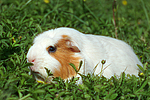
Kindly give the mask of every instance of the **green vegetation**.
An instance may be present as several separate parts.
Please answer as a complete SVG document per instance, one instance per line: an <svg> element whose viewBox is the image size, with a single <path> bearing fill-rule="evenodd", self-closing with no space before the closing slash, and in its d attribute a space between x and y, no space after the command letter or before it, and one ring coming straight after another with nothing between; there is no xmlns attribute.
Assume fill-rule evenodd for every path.
<svg viewBox="0 0 150 100"><path fill-rule="evenodd" d="M41 0L0 0L0 67L0 100L42 100L47 99L45 100L61 99L66 100L70 99L79 100L84 99L88 100L109 99L122 100L126 99L141 100L150 100L150 4L149 0L118 0L115 2L112 0L48 0L48 2ZM59 27L71 27L76 29L87 34L90 33L98 35L103 35L112 37L120 39L130 44L140 59L144 66L144 69L139 66L143 72L140 75L140 77L130 76L125 77L125 73L124 72L118 80L115 76L110 79L107 79L104 77L93 76L93 75L82 76L84 84L76 86L74 77L70 82L65 82L59 78L54 79L58 84L47 84L37 83L32 77L28 75L29 70L27 66L31 65L26 62L26 55L28 50L32 44L33 38L38 34L47 30Z"/></svg>

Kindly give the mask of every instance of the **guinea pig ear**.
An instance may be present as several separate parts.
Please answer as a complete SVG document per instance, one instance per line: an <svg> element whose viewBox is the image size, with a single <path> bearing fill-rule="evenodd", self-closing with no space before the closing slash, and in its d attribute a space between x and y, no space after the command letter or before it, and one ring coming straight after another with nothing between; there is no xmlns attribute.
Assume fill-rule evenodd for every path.
<svg viewBox="0 0 150 100"><path fill-rule="evenodd" d="M74 41L67 41L66 43L68 48L72 51L75 52L80 52L79 48L72 42Z"/></svg>
<svg viewBox="0 0 150 100"><path fill-rule="evenodd" d="M66 46L73 52L80 52L80 51L79 47L78 47L76 42L72 40L71 39L71 38L67 36L63 36L66 42Z"/></svg>

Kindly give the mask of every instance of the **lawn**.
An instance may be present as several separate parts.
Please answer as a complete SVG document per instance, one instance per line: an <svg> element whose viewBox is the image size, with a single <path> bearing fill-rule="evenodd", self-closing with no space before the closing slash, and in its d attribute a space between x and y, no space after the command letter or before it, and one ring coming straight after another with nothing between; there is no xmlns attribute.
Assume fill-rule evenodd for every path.
<svg viewBox="0 0 150 100"><path fill-rule="evenodd" d="M51 100L55 99L70 100L79 100L83 99L90 100L110 99L121 100L129 99L138 100L150 100L150 4L149 0L115 0L94 0L0 0L0 67L0 100ZM47 30L59 27L69 27L74 28L86 34L90 34L101 35L117 38L126 42L131 45L137 55L143 64L143 68L140 67L143 72L138 77L127 75L126 77L124 72L118 80L115 76L109 79L102 77L90 75L82 76L83 80L83 85L76 85L75 82L76 78L71 79L70 82L65 82L59 78L55 78L54 81L57 81L57 85L53 83L49 84L37 83L32 76L28 75L29 70L28 68L29 64L27 63L26 56L28 50L31 46L33 40L36 35Z"/></svg>

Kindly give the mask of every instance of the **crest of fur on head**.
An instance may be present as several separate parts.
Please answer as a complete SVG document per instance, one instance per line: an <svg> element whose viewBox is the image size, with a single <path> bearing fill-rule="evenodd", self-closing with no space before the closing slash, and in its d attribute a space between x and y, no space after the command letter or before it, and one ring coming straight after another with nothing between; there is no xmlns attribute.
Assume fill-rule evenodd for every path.
<svg viewBox="0 0 150 100"><path fill-rule="evenodd" d="M135 54L130 46L124 42L120 40L108 37L102 36L91 35L83 34L75 29L62 27L62 28L53 29L40 34L39 35L35 37L33 44L29 50L27 55L27 59L29 63L30 62L34 64L33 66L30 66L31 73L35 78L36 80L40 81L44 81L47 77L47 73L45 69L46 68L50 70L53 74L53 76L48 77L47 82L51 82L53 77L59 77L59 76L63 79L68 79L74 76L78 76L74 70L69 64L69 63L73 63L75 65L76 69L78 69L79 63L82 59L83 63L79 72L79 73L84 74L93 73L93 69L96 75L100 73L101 69L104 68L102 75L103 75L108 78L109 78L114 75L114 74L119 76L123 71L127 74L132 74L138 76L139 68L138 70L137 64L142 65L138 58ZM100 63L102 60L106 60L106 63L103 65ZM95 67L97 65L96 69L94 69Z"/></svg>

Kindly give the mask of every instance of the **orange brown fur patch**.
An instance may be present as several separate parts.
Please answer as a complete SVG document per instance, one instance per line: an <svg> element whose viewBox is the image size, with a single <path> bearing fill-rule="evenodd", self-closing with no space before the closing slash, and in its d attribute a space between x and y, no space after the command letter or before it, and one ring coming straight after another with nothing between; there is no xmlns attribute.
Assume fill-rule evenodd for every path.
<svg viewBox="0 0 150 100"><path fill-rule="evenodd" d="M79 47L73 46L71 44L70 38L66 35L64 35L63 34L62 39L59 40L55 46L57 48L56 52L52 53L49 54L54 57L54 58L60 62L61 66L57 67L59 68L54 70L56 71L53 72L54 77L59 77L59 76L63 79L65 79L75 76L76 74L75 70L72 68L73 67L69 65L69 63L73 63L76 67L77 70L78 68L81 57L75 57L75 53L78 52L79 52L81 51L77 48Z"/></svg>

